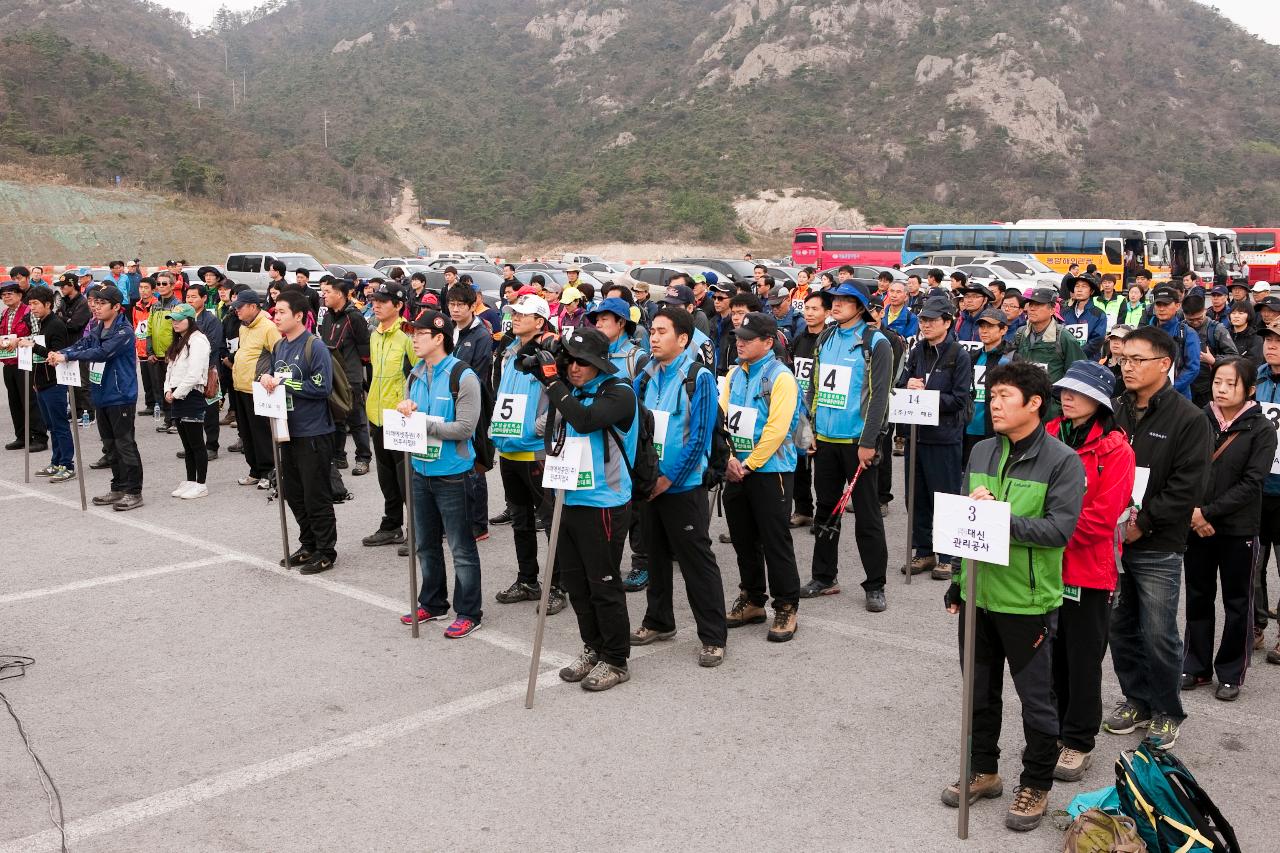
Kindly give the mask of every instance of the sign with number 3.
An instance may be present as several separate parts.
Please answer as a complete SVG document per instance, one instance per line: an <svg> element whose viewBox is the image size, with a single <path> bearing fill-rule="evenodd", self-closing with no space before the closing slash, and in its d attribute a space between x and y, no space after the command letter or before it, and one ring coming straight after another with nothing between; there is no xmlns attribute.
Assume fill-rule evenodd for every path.
<svg viewBox="0 0 1280 853"><path fill-rule="evenodd" d="M934 493L934 548L938 553L976 560L987 564L1008 565L1011 515L1009 503L991 500L974 501L966 496L941 493Z"/></svg>

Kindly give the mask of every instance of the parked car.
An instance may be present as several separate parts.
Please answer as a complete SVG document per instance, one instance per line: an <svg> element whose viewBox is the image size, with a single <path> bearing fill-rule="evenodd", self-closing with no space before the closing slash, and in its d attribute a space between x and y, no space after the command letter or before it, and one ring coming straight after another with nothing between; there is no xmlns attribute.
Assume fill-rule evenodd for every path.
<svg viewBox="0 0 1280 853"><path fill-rule="evenodd" d="M662 262L680 265L692 264L715 272L718 278L723 279L727 278L735 282L748 283L753 279L755 262L751 261L732 259L723 259L700 257L681 257Z"/></svg>
<svg viewBox="0 0 1280 853"><path fill-rule="evenodd" d="M593 274L599 277L611 279L615 276L626 272L629 266L624 263L619 261L594 261L582 265L582 270Z"/></svg>
<svg viewBox="0 0 1280 853"><path fill-rule="evenodd" d="M598 263L602 261L601 256L584 254L566 253L561 256L561 262L567 265L570 264L584 265L592 263Z"/></svg>
<svg viewBox="0 0 1280 853"><path fill-rule="evenodd" d="M348 272L355 273L360 280L367 281L375 277L386 278L386 271L367 265L333 264L327 264L326 268L330 274L338 278L343 278Z"/></svg>
<svg viewBox="0 0 1280 853"><path fill-rule="evenodd" d="M769 266L767 269L767 274L773 277L776 284L780 284L789 287L793 287L796 283L798 275L802 268L786 266Z"/></svg>
<svg viewBox="0 0 1280 853"><path fill-rule="evenodd" d="M541 274L546 280L555 282L563 287L568 281L567 273L560 269L518 269L514 276L524 284L529 284L535 274ZM590 284L597 289L597 297L605 283L592 274L584 271L579 273L579 281Z"/></svg>
<svg viewBox="0 0 1280 853"><path fill-rule="evenodd" d="M257 292L266 293L269 277L266 271L271 260L279 260L285 263L287 271L286 280L292 281L291 275L298 269L306 269L310 275L310 283L313 288L318 288L319 278L327 273L326 267L309 254L266 251L235 252L228 256L225 267L227 275L238 283L248 284Z"/></svg>
<svg viewBox="0 0 1280 853"><path fill-rule="evenodd" d="M910 272L889 267L864 265L852 265L854 271L853 275L855 279L871 281L874 289L880 273L887 271L893 276L893 280L905 282ZM823 273L829 273L835 278L841 267L837 266L820 271L819 276ZM924 273L920 273L922 280L924 279Z"/></svg>
<svg viewBox="0 0 1280 853"><path fill-rule="evenodd" d="M673 276L679 273L686 273L692 275L713 272L719 277L721 273L710 268L690 263L672 263L664 262L634 267L622 276L615 277L614 281L632 287L639 282L647 283L652 287L665 287Z"/></svg>
<svg viewBox="0 0 1280 853"><path fill-rule="evenodd" d="M385 257L377 259L372 266L378 269L387 271L396 266L405 267L409 265L425 265L428 259L417 257Z"/></svg>

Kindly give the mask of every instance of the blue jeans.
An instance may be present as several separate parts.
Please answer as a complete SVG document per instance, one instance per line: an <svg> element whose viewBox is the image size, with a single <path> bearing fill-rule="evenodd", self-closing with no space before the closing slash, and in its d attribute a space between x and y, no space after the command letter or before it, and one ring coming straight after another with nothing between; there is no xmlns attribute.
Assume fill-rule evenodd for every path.
<svg viewBox="0 0 1280 853"><path fill-rule="evenodd" d="M447 539L452 555L456 580L455 613L478 622L482 619L482 600L480 562L472 528L463 474L446 476L424 476L414 471L413 478L414 519L417 555L421 570L422 586L419 596L419 606L436 616L447 613L450 607L442 540Z"/></svg>
<svg viewBox="0 0 1280 853"><path fill-rule="evenodd" d="M1126 549L1122 558L1123 569L1119 577L1116 605L1111 614L1110 641L1114 670L1126 700L1139 710L1168 715L1179 723L1185 716L1180 698L1180 682L1183 659L1183 638L1176 622L1182 577L1183 555L1176 553Z"/></svg>
<svg viewBox="0 0 1280 853"><path fill-rule="evenodd" d="M67 409L67 386L56 384L45 389L36 391L36 401L41 415L50 432L51 438L51 464L74 470L74 450Z"/></svg>
<svg viewBox="0 0 1280 853"><path fill-rule="evenodd" d="M469 514L473 537L487 531L489 526L488 517L488 494L486 474L471 471L463 474L469 509Z"/></svg>

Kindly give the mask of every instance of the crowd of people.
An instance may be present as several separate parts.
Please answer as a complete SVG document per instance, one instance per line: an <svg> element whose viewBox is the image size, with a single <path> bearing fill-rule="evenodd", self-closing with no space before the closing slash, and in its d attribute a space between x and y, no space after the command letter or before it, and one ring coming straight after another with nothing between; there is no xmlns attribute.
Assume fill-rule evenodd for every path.
<svg viewBox="0 0 1280 853"><path fill-rule="evenodd" d="M52 453L38 474L57 484L77 477L70 429L96 423L111 486L92 503L124 512L143 506L143 464L135 437L140 417L180 437L186 477L170 494L181 501L205 498L223 427L235 427L243 488L280 489L298 526L298 546L281 563L310 575L333 569L342 543L333 506L346 498L347 438L352 437L355 477L375 472L383 514L361 547L395 546L407 557L405 526L413 523L422 583L417 609L401 622L447 621L444 636L462 639L483 625L480 548L492 525L510 525L517 561L498 605L542 600L539 539L550 535L557 490L562 501L546 615L573 607L584 649L559 677L598 692L630 680L630 649L676 636L673 588L678 564L699 639L698 665L720 666L731 630L758 624L769 642L789 642L798 631L800 602L841 593L844 516L851 515L866 611L886 612L889 558L884 519L893 500L893 457L914 473L913 554L900 570L944 581L943 608L963 615L968 574L975 571L975 624L958 623L976 642L971 800L1004 794L998 767L1005 662L1021 703L1026 750L1006 825L1024 831L1041 822L1054 781L1079 781L1090 765L1098 733L1142 733L1153 748L1172 748L1187 717L1180 693L1212 685L1216 699L1235 701L1270 618L1266 564L1280 537L1280 488L1276 430L1280 420L1280 300L1266 288L1204 286L1193 277L1156 284L1140 269L1130 283L1073 269L1056 289L971 281L962 273L861 282L851 267L779 285L762 265L747 283L680 273L661 288L612 282L597 293L571 270L564 286L537 274L525 285L508 264L498 306L488 306L465 275L449 267L443 291L393 269L385 279L288 277L277 262L266 298L209 266L191 283L178 268L143 277L114 262L109 281L68 272L52 288L21 266L0 289L0 356L16 436L5 448ZM1011 504L1009 565L960 562L933 530L934 496L942 492ZM888 415L894 390L938 391L940 418L909 441ZM426 414L426 449L408 454L384 448L387 415ZM732 598L709 533L714 503L722 505L737 571ZM277 421L255 414L254 391L285 389L287 414ZM1104 717L1102 667L1108 647L1122 694ZM79 363L81 386L58 384L57 365ZM642 621L632 626L626 596L645 593ZM488 486L501 483L500 511L490 518ZM32 348L33 371L15 369L21 347ZM23 382L37 402L24 429ZM959 805L960 781L942 790L943 802ZM1185 630L1176 624L1185 580ZM445 547L455 571L450 599ZM1280 665L1280 640L1266 658Z"/></svg>

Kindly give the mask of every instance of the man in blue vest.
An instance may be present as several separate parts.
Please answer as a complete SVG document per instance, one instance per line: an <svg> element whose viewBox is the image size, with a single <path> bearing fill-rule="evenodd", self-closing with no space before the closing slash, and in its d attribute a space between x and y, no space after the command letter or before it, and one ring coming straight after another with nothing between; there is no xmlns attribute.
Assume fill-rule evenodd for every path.
<svg viewBox="0 0 1280 853"><path fill-rule="evenodd" d="M643 527L648 540L649 576L646 613L640 627L631 635L632 646L672 639L676 633L673 610L673 559L679 563L701 644L698 663L707 668L722 664L727 635L722 580L709 538L710 508L703 479L709 464L712 434L716 418L716 381L712 370L694 360L687 346L695 327L691 315L667 306L653 319L650 340L653 357L633 383L637 396L653 414L655 422L654 442L659 456L659 477L651 498L639 510L647 516Z"/></svg>
<svg viewBox="0 0 1280 853"><path fill-rule="evenodd" d="M801 415L797 378L774 356L773 343L778 328L773 316L753 311L744 317L735 334L739 365L730 372L720 399L733 449L726 473L724 508L740 571L740 593L731 608L727 623L733 628L766 621L767 590L773 593L774 617L766 639L777 642L789 641L796 633L800 583L789 522L798 450L794 442L794 431Z"/></svg>
<svg viewBox="0 0 1280 853"><path fill-rule="evenodd" d="M837 582L841 517L835 511L848 484L856 479L850 499L855 518L855 540L867 579L862 583L869 612L883 612L887 607L884 590L888 553L879 501L877 466L882 430L886 427L893 368L893 349L886 336L868 326L870 296L854 281L846 281L833 290L833 326L823 333L817 349L807 404L813 420L817 451L812 458L817 509L811 579L801 590L801 598L839 593Z"/></svg>
<svg viewBox="0 0 1280 853"><path fill-rule="evenodd" d="M424 453L411 454L415 534L422 579L418 603L418 621L443 620L450 611L442 540L448 540L455 572L455 619L443 633L446 638L463 638L482 626L481 568L466 495L465 478L474 468L475 456L472 439L482 408L482 391L478 375L452 355L455 325L449 316L430 308L423 308L412 321L414 352L421 360L408 376L407 398L396 407L405 418L420 411L426 414L427 445ZM456 400L452 388L452 376L458 372ZM412 615L404 615L400 621L411 625Z"/></svg>
<svg viewBox="0 0 1280 853"><path fill-rule="evenodd" d="M1156 285L1152 292L1153 305L1151 319L1145 324L1160 328L1173 338L1175 347L1172 383L1176 391L1187 399L1191 399L1191 386L1201 369L1200 356L1200 339L1197 333L1180 317L1183 293L1171 284Z"/></svg>
<svg viewBox="0 0 1280 853"><path fill-rule="evenodd" d="M630 628L620 565L631 509L632 480L629 460L635 458L639 431L638 404L631 384L613 377L617 369L608 359L608 340L592 327L574 327L562 340L563 364L545 347L518 363L544 385L550 406L545 434L547 464L577 486L566 493L557 549L557 565L577 618L584 649L579 658L558 673L562 679L594 692L605 691L629 679Z"/></svg>

